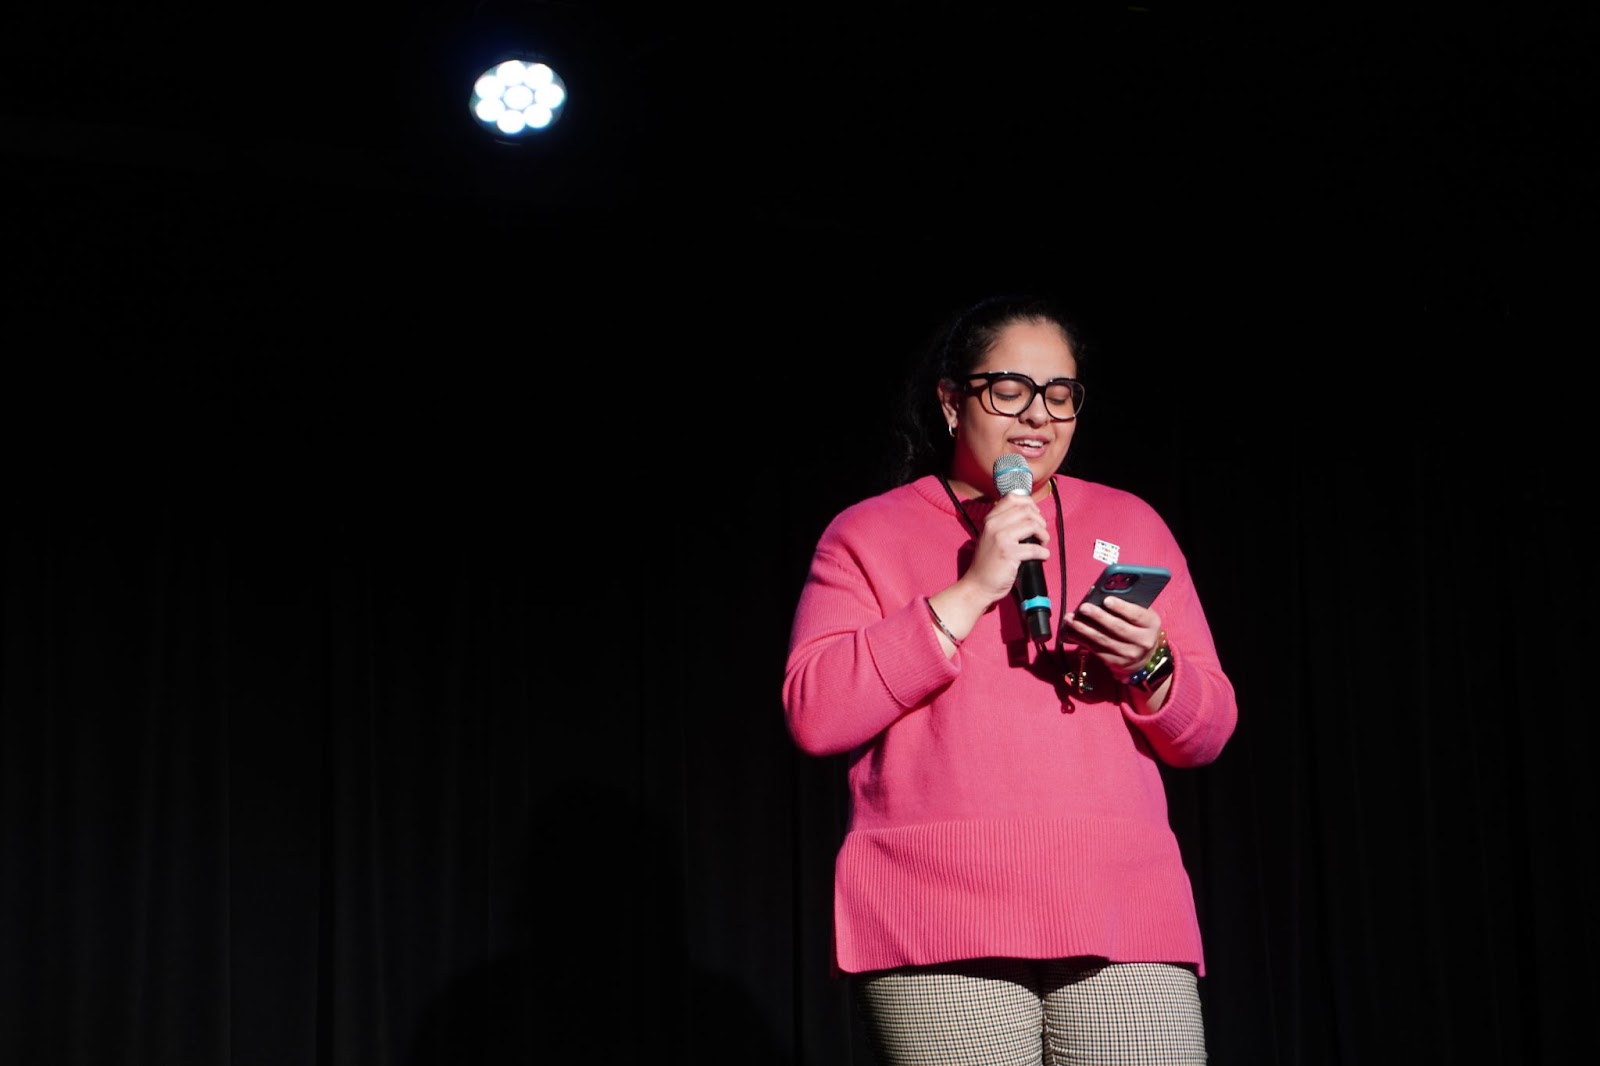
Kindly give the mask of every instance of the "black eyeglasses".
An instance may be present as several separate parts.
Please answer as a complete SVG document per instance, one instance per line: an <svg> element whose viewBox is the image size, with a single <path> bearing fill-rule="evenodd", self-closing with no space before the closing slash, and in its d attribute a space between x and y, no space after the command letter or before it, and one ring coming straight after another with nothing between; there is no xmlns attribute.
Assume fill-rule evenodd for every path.
<svg viewBox="0 0 1600 1066"><path fill-rule="evenodd" d="M1019 416L1031 406L1036 396L1042 392L1045 399L1044 409L1052 421L1063 422L1075 420L1084 400L1084 387L1079 381L1069 378L1055 378L1042 384L1037 383L1028 376L1012 372L988 372L968 375L965 388L968 394L977 395L991 413L1011 417Z"/></svg>

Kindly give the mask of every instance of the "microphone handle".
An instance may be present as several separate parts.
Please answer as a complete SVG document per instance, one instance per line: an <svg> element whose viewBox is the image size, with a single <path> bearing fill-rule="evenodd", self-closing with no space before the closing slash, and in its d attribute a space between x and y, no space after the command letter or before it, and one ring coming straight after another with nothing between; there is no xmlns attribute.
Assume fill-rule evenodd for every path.
<svg viewBox="0 0 1600 1066"><path fill-rule="evenodd" d="M1042 563L1038 560L1025 560L1019 567L1014 590L1019 600L1030 636L1036 642L1047 642L1051 636L1050 601L1044 576ZM1030 537L1024 543L1039 543L1038 538Z"/></svg>
<svg viewBox="0 0 1600 1066"><path fill-rule="evenodd" d="M1030 637L1037 643L1047 643L1051 636L1050 601L1041 561L1027 560L1020 564L1014 587ZM1018 484L1007 492L1011 495L1031 496L1031 473L1024 484ZM1022 472L1027 473L1025 465L1018 456L1014 465L1022 467ZM1023 543L1039 544L1038 537L1029 537Z"/></svg>

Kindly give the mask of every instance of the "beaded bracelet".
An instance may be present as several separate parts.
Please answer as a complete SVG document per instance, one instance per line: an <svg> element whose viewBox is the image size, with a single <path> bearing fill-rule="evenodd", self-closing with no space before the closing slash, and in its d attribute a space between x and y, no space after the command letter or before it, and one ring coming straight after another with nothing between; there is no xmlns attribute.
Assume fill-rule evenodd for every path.
<svg viewBox="0 0 1600 1066"><path fill-rule="evenodd" d="M1159 631L1158 644L1145 664L1137 671L1125 679L1124 684L1148 691L1171 669L1173 659L1164 629Z"/></svg>
<svg viewBox="0 0 1600 1066"><path fill-rule="evenodd" d="M924 597L929 613L936 626L958 647L962 644L962 640L954 635L939 615L933 606L930 598Z"/></svg>

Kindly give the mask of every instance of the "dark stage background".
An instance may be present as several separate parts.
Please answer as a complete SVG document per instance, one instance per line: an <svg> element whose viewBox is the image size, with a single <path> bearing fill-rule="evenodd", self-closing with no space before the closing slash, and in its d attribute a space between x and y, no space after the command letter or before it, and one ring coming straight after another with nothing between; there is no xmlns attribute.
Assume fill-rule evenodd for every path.
<svg viewBox="0 0 1600 1066"><path fill-rule="evenodd" d="M17 1066L608 1063L867 1064L828 962L830 865L842 826L842 763L797 756L783 732L779 690L790 613L813 542L835 510L877 488L891 391L904 363L946 310L999 288L1042 288L1080 309L1090 395L1069 469L1136 490L1163 511L1186 549L1241 702L1239 732L1216 765L1167 778L1209 948L1204 998L1216 1064L1565 1063L1590 1044L1596 994L1592 472L1594 33L1576 10L1224 12L1187 5L1090 5L1047 23L998 7L633 12L603 4L526 6L583 30L608 131L529 158L473 143L416 88L387 99L383 119L330 128L321 74L368 68L342 50L363 47L393 69L435 70L498 12L485 4L242 14L170 5L136 15L93 4L4 14L4 544L0 700L0 1062ZM182 59L240 47L269 88L185 116ZM668 111L667 86L700 93L683 119Z"/></svg>

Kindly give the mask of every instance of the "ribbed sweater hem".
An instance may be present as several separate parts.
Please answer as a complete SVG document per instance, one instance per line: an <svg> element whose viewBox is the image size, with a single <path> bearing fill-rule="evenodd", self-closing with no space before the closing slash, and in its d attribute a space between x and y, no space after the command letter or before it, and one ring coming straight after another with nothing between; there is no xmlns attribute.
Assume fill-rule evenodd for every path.
<svg viewBox="0 0 1600 1066"><path fill-rule="evenodd" d="M837 969L849 973L984 957L1053 958L1093 956L1115 961L1158 961L1192 965L1204 974L1201 939L1189 880L1171 828L1115 817L1068 817L1051 819L966 820L848 832L836 862L835 948Z"/></svg>

